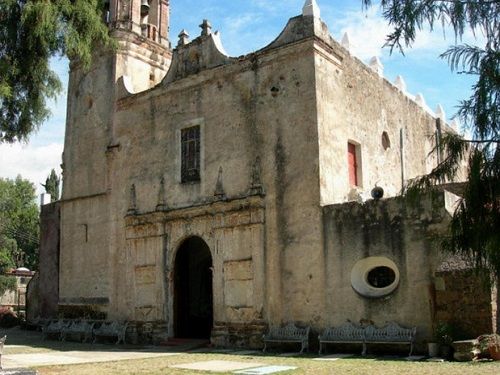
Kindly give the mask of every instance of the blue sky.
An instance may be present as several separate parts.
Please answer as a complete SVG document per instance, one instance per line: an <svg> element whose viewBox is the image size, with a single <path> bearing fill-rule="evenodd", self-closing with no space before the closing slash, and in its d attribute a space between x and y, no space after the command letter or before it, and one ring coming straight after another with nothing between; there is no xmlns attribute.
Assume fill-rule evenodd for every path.
<svg viewBox="0 0 500 375"><path fill-rule="evenodd" d="M405 51L404 57L395 50L391 56L388 49L382 49L385 37L391 31L375 7L367 11L362 9L360 0L317 0L321 10L321 17L328 26L333 37L340 41L344 32L348 32L351 43L351 53L366 63L375 55L379 57L384 65L384 76L392 82L398 74L404 76L410 96L422 92L429 107L435 109L438 103L443 106L449 119L455 112L458 101L470 95L471 77L456 74L451 72L446 62L438 58L439 54L455 42L453 34L448 30L445 34L440 28L433 32L425 31L420 33L413 47ZM289 18L300 14L305 0L171 0L171 27L170 38L174 47L177 43L177 36L182 29L186 29L193 39L201 33L198 26L205 17L211 22L214 30L220 30L225 49L231 56L238 56L260 49L272 41L281 31ZM59 172L64 139L64 132L66 109L66 91L55 101L50 103L53 115L30 140L28 145L0 145L0 177L12 178L19 174L35 183L39 192L43 192L40 186L53 167ZM52 59L52 66L66 86L68 77L67 61L63 59ZM476 43L471 35L465 35L464 41Z"/></svg>

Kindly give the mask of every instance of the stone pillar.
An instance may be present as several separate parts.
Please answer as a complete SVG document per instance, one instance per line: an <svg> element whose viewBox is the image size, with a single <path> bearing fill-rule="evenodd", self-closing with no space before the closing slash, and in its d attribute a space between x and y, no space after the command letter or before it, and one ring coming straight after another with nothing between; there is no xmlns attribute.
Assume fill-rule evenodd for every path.
<svg viewBox="0 0 500 375"><path fill-rule="evenodd" d="M169 31L170 18L169 9L169 2L165 0L160 0L160 15L159 24L160 42L165 45L168 45Z"/></svg>
<svg viewBox="0 0 500 375"><path fill-rule="evenodd" d="M57 316L59 296L59 263L60 241L60 202L55 202L41 207L40 224L39 270L39 288L40 316L43 318L52 318Z"/></svg>

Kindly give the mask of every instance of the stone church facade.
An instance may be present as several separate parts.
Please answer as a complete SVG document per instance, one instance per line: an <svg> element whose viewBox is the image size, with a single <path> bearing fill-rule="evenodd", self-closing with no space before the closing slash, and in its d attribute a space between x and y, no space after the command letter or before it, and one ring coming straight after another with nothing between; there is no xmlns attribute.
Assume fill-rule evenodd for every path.
<svg viewBox="0 0 500 375"><path fill-rule="evenodd" d="M331 37L314 1L307 0L302 14L290 20L280 35L269 45L256 52L236 58L225 54L219 35L206 20L201 26L201 34L191 41L184 31L173 49L169 37L169 0L134 1L110 0L108 17L111 33L119 45L117 51L99 53L89 71L83 71L76 62L71 64L65 146L63 161L64 187L60 204L59 310L82 308L98 312L113 320L129 320L140 326L150 325L157 337L205 337L220 345L260 346L260 336L269 326L290 322L312 326L315 331L347 321L372 320L378 325L392 320L407 326L417 326L419 342L431 336L436 310L434 273L439 263L437 235L445 229L449 216L447 209L449 194L442 192L411 209L397 195L406 180L427 173L436 165L439 155L428 156L433 147L432 134L453 130L382 76L380 65L366 66ZM385 189L384 199L366 201L375 185Z"/></svg>

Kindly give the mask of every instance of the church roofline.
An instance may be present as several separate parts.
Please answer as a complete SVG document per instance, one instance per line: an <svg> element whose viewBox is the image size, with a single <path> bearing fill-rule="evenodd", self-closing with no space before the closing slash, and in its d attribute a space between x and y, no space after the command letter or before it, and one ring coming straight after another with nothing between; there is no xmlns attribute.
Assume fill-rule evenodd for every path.
<svg viewBox="0 0 500 375"><path fill-rule="evenodd" d="M249 59L256 55L312 38L317 38L321 39L329 45L332 46L331 40L333 40L329 32L326 24L317 16L307 14L290 18L281 33L270 43L266 46L254 52L238 57L229 56L225 51L221 41L219 31L212 33L210 24L206 19L200 27L203 29L201 35L192 41L188 41L189 36L185 32L181 32L179 42L173 53L172 65L162 83L164 85L211 68L222 65L226 65L245 59Z"/></svg>
<svg viewBox="0 0 500 375"><path fill-rule="evenodd" d="M274 40L259 50L237 57L229 56L224 49L219 31L212 32L212 25L205 19L200 26L202 30L201 35L190 42L188 34L181 31L179 42L173 53L171 66L162 82L158 86L165 86L182 79L217 67L255 60L255 57L285 47L309 40L314 40L320 43L327 52L336 56L336 61L342 61L346 55L367 71L379 76L383 83L388 85L415 104L430 117L434 119L438 117L427 105L420 103L417 96L413 96L398 84L390 82L383 74L383 67L381 63L377 64L376 69L350 53L348 44L342 44L336 41L330 33L327 25L321 20L319 9L315 0L306 0L304 6L302 14L289 19L286 25ZM128 90L122 91L122 98L135 94ZM127 87L120 82L121 88Z"/></svg>

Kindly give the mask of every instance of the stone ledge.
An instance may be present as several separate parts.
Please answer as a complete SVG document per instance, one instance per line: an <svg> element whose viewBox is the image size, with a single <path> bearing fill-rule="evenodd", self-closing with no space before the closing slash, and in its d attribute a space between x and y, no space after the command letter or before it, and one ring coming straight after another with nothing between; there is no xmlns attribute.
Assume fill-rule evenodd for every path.
<svg viewBox="0 0 500 375"><path fill-rule="evenodd" d="M214 229L223 228L229 228L246 225L261 224L265 223L265 206L263 197L259 196L249 196L251 197L237 198L220 201L211 202L194 206L183 207L141 214L129 215L125 217L126 231L126 239L132 239L155 236L161 236L165 234L165 224L170 222L192 220L208 217Z"/></svg>

